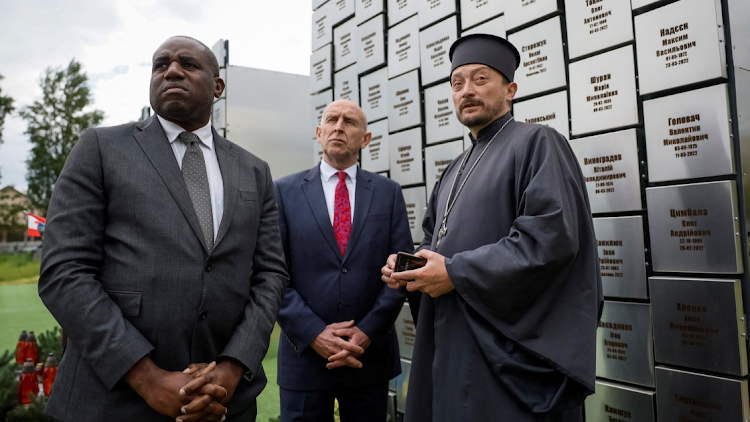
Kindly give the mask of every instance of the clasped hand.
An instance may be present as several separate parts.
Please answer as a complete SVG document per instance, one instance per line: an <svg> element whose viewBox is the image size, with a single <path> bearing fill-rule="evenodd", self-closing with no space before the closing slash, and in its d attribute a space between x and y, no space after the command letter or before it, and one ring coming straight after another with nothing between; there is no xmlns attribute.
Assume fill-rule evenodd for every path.
<svg viewBox="0 0 750 422"><path fill-rule="evenodd" d="M326 365L327 369L332 369L344 366L356 368L362 368L362 363L357 358L362 355L371 343L369 337L355 325L354 320L330 324L322 331L310 345L313 350L328 361Z"/></svg>
<svg viewBox="0 0 750 422"><path fill-rule="evenodd" d="M244 373L244 368L240 363L227 359L218 365L214 362L207 364L192 364L182 372L166 371L157 367L149 357L144 357L126 375L126 381L148 404L152 408L162 414L175 418L179 422L224 421L227 410L224 405L230 400L239 381Z"/></svg>

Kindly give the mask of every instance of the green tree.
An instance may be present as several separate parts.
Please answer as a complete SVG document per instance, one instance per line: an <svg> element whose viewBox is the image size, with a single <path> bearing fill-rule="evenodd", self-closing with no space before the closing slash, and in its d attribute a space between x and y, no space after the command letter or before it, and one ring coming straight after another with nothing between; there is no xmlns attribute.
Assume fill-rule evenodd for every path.
<svg viewBox="0 0 750 422"><path fill-rule="evenodd" d="M2 145L3 141L2 135L5 117L12 112L14 108L12 104L14 100L10 97L4 96L2 94L2 90L0 87L0 145ZM4 76L0 75L0 80L2 80ZM0 174L0 180L1 178L1 173Z"/></svg>
<svg viewBox="0 0 750 422"><path fill-rule="evenodd" d="M103 111L91 109L92 100L90 90L86 84L88 79L79 62L72 60L66 69L47 68L39 80L43 95L42 99L21 110L20 114L28 124L26 133L30 136L32 148L27 164L28 195L33 204L45 215L48 207L53 187L71 150L84 129L97 125L104 119Z"/></svg>
<svg viewBox="0 0 750 422"><path fill-rule="evenodd" d="M16 191L12 189L4 189L0 191L0 241L4 241L3 233L9 234L21 232L25 229L24 219L19 218L20 214L28 208L24 204L14 200L15 198L13 194Z"/></svg>

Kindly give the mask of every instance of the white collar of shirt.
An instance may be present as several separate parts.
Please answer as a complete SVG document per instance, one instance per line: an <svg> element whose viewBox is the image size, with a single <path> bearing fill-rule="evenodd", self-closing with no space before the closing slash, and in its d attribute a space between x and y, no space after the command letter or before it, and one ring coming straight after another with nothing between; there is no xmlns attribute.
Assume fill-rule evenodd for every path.
<svg viewBox="0 0 750 422"><path fill-rule="evenodd" d="M338 182L337 170L323 160L321 160L320 167L321 180L327 205L327 208L331 223L333 224L334 215L335 195L336 186ZM359 165L355 164L344 170L347 174L346 183L350 201L350 207L353 222L355 203L356 177Z"/></svg>
<svg viewBox="0 0 750 422"><path fill-rule="evenodd" d="M170 143L172 143L177 139L179 134L185 131L182 127L157 115L163 129ZM202 144L203 144L211 150L213 149L213 135L210 120L206 125L192 132L193 133L199 136Z"/></svg>
<svg viewBox="0 0 750 422"><path fill-rule="evenodd" d="M328 182L330 178L335 176L337 177L336 182L338 182L338 178L337 174L339 171L326 162L321 160L320 170L321 174L321 178L326 182ZM343 171L350 177L347 179L356 180L357 170L358 166L356 163Z"/></svg>

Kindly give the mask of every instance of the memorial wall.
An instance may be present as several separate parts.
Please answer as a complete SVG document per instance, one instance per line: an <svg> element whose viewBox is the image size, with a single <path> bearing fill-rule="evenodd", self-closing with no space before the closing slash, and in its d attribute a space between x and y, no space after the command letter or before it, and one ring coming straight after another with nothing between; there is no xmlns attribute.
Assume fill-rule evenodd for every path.
<svg viewBox="0 0 750 422"><path fill-rule="evenodd" d="M413 241L420 243L423 214L434 185L450 162L470 145L467 130L456 119L449 80L449 47L462 34L485 33L506 37L521 53L513 111L516 121L548 125L567 137L583 171L593 214L605 300L597 338L596 393L584 402L587 422L717 422L749 420L746 302L750 299L747 228L750 154L750 2L734 0L313 0L310 70L310 134L314 148L312 164L319 162L322 152L314 138L315 128L327 103L345 97L362 106L374 139L361 155L361 168L388 176L402 185ZM407 303L396 321L404 373L392 381L390 411L396 421L404 411L416 331Z"/></svg>

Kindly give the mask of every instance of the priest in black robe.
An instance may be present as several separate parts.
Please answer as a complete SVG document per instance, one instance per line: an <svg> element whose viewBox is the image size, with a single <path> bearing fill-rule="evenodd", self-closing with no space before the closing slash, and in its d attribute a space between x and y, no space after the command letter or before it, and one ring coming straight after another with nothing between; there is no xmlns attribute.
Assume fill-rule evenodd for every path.
<svg viewBox="0 0 750 422"><path fill-rule="evenodd" d="M394 288L405 285L409 291L422 291L405 414L405 422L471 421L526 422L581 421L583 399L594 392L597 327L603 301L596 242L584 177L566 138L547 126L514 122L510 106L518 86L512 80L520 59L517 49L505 39L488 35L470 35L457 40L450 49L452 98L459 121L471 130L472 147L454 160L445 170L432 192L423 225L425 237L415 253L428 261L422 268L394 273L395 256L390 256L382 270L384 281Z"/></svg>

